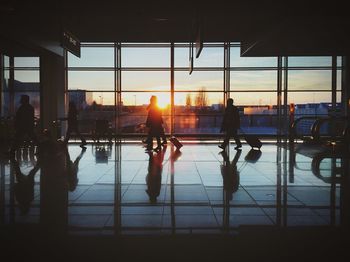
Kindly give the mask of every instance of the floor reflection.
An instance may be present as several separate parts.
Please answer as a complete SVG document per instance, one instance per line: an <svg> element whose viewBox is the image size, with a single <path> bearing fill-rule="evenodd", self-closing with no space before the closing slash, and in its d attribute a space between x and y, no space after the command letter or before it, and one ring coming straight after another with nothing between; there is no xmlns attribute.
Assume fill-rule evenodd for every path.
<svg viewBox="0 0 350 262"><path fill-rule="evenodd" d="M208 233L217 234L237 232L243 226L266 226L279 228L301 226L315 227L320 225L338 227L348 223L348 179L347 179L349 160L344 153L325 151L321 148L310 148L297 145L291 148L274 144L265 144L261 151L251 150L247 146L240 150L234 150L232 146L226 151L220 153L215 144L187 144L179 151L170 145L159 152L145 153L140 145L120 143L114 145L89 146L85 149L73 144L66 148L59 144L47 144L42 151L30 147L17 152L13 159L2 159L1 164L0 198L1 204L1 221L2 225L31 224L42 225L55 231L78 234L88 231L114 235L151 233L158 234Z"/></svg>

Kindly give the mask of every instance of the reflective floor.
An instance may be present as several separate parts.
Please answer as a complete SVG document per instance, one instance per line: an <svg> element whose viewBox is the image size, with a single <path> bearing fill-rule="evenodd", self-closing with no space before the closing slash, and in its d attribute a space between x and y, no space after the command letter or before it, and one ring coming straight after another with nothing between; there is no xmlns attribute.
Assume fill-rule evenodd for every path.
<svg viewBox="0 0 350 262"><path fill-rule="evenodd" d="M250 229L262 228L272 230L284 230L302 228L310 230L322 228L340 230L347 226L349 218L347 209L349 205L348 188L349 159L345 154L322 147L297 144L290 149L287 145L272 143L263 145L261 151L252 150L245 143L241 151L234 150L234 144L224 153L215 143L187 143L179 152L170 144L159 152L148 152L138 143L123 143L116 145L87 145L86 149L81 148L76 144L69 144L68 162L64 161L64 156L57 155L52 162L40 164L41 169L37 168L37 155L33 150L23 149L12 161L3 160L1 164L1 224L6 228L23 226L44 227L57 233L75 236L184 236L188 235L237 236ZM31 184L30 177L34 179Z"/></svg>

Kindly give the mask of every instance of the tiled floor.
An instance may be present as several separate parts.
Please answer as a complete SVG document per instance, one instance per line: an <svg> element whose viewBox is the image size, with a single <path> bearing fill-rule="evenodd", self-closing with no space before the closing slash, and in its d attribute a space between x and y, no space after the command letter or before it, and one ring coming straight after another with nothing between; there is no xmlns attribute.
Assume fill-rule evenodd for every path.
<svg viewBox="0 0 350 262"><path fill-rule="evenodd" d="M234 233L242 226L254 225L275 227L312 226L326 225L339 226L341 210L341 187L339 182L320 178L336 176L334 167L341 167L340 158L325 158L321 163L319 171L322 177L316 177L312 169L312 158L296 153L296 162L290 166L290 151L274 144L265 144L262 148L262 155L256 155L257 159L250 158L251 153L249 145L244 145L236 164L232 166L232 161L237 153L231 145L228 153L229 163L223 156L215 143L185 144L180 153L169 144L166 149L159 153L148 154L140 144L123 143L119 145L105 148L88 145L78 165L78 184L74 191L69 191L66 206L66 216L68 220L68 233L78 234L90 231L96 234L167 234L208 233L213 234ZM3 204L2 221L6 224L28 223L39 224L41 211L40 177L39 172L35 178L35 194L28 213L23 215L19 211L13 191L15 180L8 161L1 163L1 192ZM81 147L72 143L69 147L70 158L73 162L81 152ZM32 167L32 162L23 159L19 162L23 174L28 174ZM156 196L156 200L151 201L147 191Z"/></svg>

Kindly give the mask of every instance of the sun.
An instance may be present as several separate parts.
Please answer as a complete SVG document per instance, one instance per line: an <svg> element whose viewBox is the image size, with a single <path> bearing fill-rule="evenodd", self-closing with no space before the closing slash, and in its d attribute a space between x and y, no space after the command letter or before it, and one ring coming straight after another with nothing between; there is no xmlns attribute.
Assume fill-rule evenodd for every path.
<svg viewBox="0 0 350 262"><path fill-rule="evenodd" d="M158 106L159 108L163 109L167 108L170 104L169 97L169 95L161 94L157 96Z"/></svg>

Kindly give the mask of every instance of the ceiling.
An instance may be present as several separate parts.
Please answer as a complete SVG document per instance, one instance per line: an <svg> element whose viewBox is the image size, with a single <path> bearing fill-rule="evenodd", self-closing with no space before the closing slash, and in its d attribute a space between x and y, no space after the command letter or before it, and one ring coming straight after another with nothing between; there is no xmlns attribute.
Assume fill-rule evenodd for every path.
<svg viewBox="0 0 350 262"><path fill-rule="evenodd" d="M0 48L6 53L27 53L48 50L60 55L63 53L60 44L62 29L70 30L81 42L183 42L196 41L196 27L201 27L201 37L204 42L216 42L229 41L242 43L242 55L249 56L306 55L345 55L349 53L349 42L348 37L350 25L347 9L343 5L332 3L318 3L303 1L261 1L257 3L247 1L212 1L208 3L164 1L157 4L145 1L95 1L1 1L0 6Z"/></svg>

